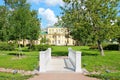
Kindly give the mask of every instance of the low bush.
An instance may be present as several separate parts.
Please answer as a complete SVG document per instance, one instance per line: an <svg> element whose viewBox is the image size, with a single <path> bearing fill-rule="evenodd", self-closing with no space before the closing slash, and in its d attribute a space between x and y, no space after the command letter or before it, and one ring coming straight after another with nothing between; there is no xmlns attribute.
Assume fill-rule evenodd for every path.
<svg viewBox="0 0 120 80"><path fill-rule="evenodd" d="M119 45L117 44L109 44L107 45L103 45L103 49L106 50L118 50L119 48L118 49ZM91 45L89 49L98 49L98 46L96 45L92 46Z"/></svg>
<svg viewBox="0 0 120 80"><path fill-rule="evenodd" d="M41 44L39 45L33 45L27 49L29 49L35 51L43 51L47 50L50 46L47 44L43 44L45 45Z"/></svg>
<svg viewBox="0 0 120 80"><path fill-rule="evenodd" d="M104 50L118 50L119 45L117 44L110 44L108 45L103 47Z"/></svg>
<svg viewBox="0 0 120 80"><path fill-rule="evenodd" d="M9 51L15 50L15 44L11 43L4 42L0 42L0 50L4 50Z"/></svg>

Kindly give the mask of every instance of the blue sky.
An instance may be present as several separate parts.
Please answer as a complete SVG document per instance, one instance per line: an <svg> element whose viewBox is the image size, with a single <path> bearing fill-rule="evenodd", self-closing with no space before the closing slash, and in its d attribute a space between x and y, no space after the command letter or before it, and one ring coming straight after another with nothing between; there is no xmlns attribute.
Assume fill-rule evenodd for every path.
<svg viewBox="0 0 120 80"><path fill-rule="evenodd" d="M64 4L62 0L27 0L27 2L31 4L31 11L33 9L38 11L38 17L41 18L41 27L43 28L51 26L55 24L58 20L56 16L61 16L60 12L61 14L61 11L60 6L64 6ZM4 4L3 0L0 0L0 5L3 5ZM120 16L120 12L118 15ZM120 9L119 7L118 9Z"/></svg>
<svg viewBox="0 0 120 80"><path fill-rule="evenodd" d="M61 16L60 12L61 13L60 5L61 6L65 5L64 4L62 0L27 0L27 2L31 4L31 9L37 10L38 12L38 17L41 18L41 24L42 28L48 27L54 25L54 22L55 24L58 20L56 16ZM3 5L4 4L3 0L0 0L0 5Z"/></svg>

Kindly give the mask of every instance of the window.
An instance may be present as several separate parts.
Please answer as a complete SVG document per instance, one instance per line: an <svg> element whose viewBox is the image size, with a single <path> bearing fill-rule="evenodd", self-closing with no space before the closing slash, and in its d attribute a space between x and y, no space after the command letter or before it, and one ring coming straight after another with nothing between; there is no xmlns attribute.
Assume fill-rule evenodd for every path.
<svg viewBox="0 0 120 80"><path fill-rule="evenodd" d="M54 45L54 40L52 42Z"/></svg>
<svg viewBox="0 0 120 80"><path fill-rule="evenodd" d="M60 40L58 40L59 45L60 44Z"/></svg>

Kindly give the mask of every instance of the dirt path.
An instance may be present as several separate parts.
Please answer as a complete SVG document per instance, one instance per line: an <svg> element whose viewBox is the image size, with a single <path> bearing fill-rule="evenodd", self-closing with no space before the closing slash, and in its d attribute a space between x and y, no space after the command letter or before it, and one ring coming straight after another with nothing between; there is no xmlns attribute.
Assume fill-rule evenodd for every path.
<svg viewBox="0 0 120 80"><path fill-rule="evenodd" d="M39 75L32 77L34 78L27 79L30 80L99 80L99 79L88 77L82 74L78 73L58 73L52 72L54 73L40 73Z"/></svg>

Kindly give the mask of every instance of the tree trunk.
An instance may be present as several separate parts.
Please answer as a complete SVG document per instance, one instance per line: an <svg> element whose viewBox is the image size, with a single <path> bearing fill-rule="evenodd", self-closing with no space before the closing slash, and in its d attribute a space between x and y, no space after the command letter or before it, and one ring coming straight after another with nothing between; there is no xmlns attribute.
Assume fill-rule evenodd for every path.
<svg viewBox="0 0 120 80"><path fill-rule="evenodd" d="M18 47L19 47L18 50L18 56L20 59L21 49L20 42L19 40Z"/></svg>
<svg viewBox="0 0 120 80"><path fill-rule="evenodd" d="M24 38L23 41L23 47L26 47L25 40Z"/></svg>
<svg viewBox="0 0 120 80"><path fill-rule="evenodd" d="M68 46L68 41L69 43L68 39L70 38L67 38L66 46Z"/></svg>
<svg viewBox="0 0 120 80"><path fill-rule="evenodd" d="M30 46L29 44L31 50L32 46L32 40L30 40Z"/></svg>
<svg viewBox="0 0 120 80"><path fill-rule="evenodd" d="M104 51L100 40L97 41L98 45L98 48L100 51L101 56L104 56Z"/></svg>
<svg viewBox="0 0 120 80"><path fill-rule="evenodd" d="M118 49L120 52L120 38L118 38Z"/></svg>
<svg viewBox="0 0 120 80"><path fill-rule="evenodd" d="M120 51L120 41L118 45L119 45L118 48L119 46L119 51Z"/></svg>

